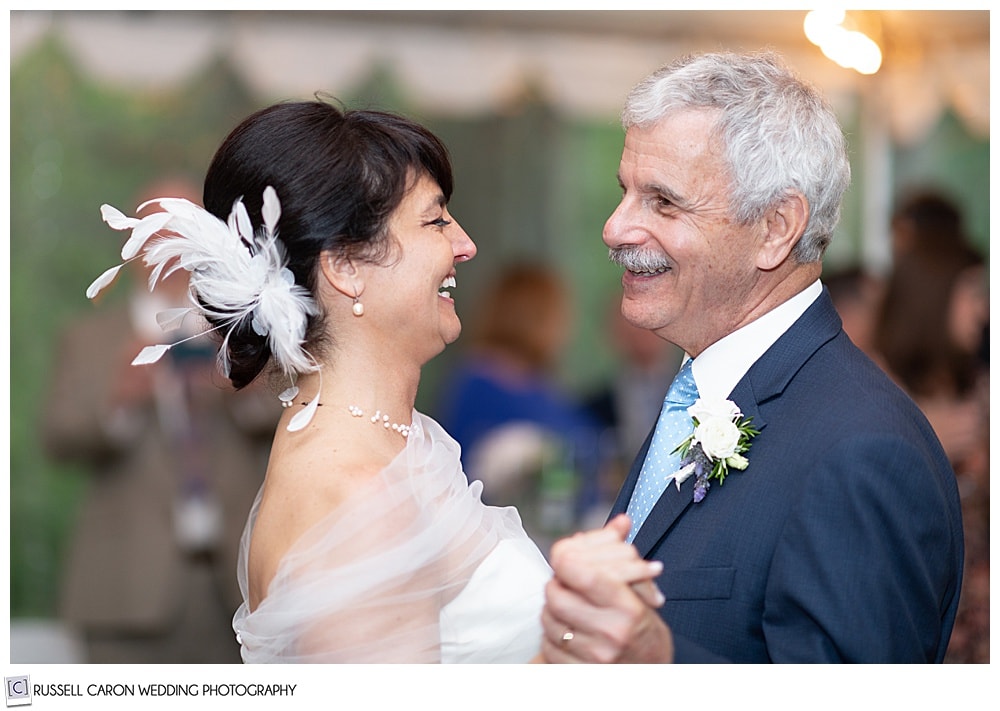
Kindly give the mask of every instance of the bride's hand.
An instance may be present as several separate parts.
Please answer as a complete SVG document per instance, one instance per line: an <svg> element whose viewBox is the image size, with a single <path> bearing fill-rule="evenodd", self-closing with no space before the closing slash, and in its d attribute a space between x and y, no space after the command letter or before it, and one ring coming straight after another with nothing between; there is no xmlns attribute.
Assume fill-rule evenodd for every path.
<svg viewBox="0 0 1000 711"><path fill-rule="evenodd" d="M664 567L660 561L647 561L639 556L633 545L624 542L632 524L626 514L619 514L602 528L578 533L554 543L551 553L553 566L563 570L573 570L575 586L587 589L597 583L598 576L617 582L628 584L647 605L654 608L661 607L665 599L654 581Z"/></svg>
<svg viewBox="0 0 1000 711"><path fill-rule="evenodd" d="M599 530L584 532L555 542L550 556L554 575L546 587L547 602L541 618L545 632L542 651L546 661L653 662L671 661L673 656L672 635L655 610L664 603L664 598L654 580L662 571L662 562L643 560L632 545L624 543L631 524L627 516L621 514Z"/></svg>

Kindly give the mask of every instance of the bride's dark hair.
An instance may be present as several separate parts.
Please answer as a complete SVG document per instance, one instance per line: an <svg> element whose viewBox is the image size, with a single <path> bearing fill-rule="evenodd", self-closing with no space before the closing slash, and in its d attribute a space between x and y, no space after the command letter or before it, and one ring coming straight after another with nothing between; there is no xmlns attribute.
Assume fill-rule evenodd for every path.
<svg viewBox="0 0 1000 711"><path fill-rule="evenodd" d="M387 229L388 219L419 175L426 174L438 183L447 201L452 194L453 178L449 155L443 143L424 127L400 115L375 110L342 110L322 100L280 103L255 112L236 127L218 148L206 175L203 199L204 208L225 222L237 200L242 198L255 229L261 225L262 196L266 186L274 187L282 208L277 233L286 250L295 281L315 296L318 255L328 250L348 258L378 262L387 259L393 246ZM230 380L237 390L251 383L267 366L272 356L265 337L258 335L247 318L229 336ZM322 349L323 314L309 319L306 332L306 349Z"/></svg>

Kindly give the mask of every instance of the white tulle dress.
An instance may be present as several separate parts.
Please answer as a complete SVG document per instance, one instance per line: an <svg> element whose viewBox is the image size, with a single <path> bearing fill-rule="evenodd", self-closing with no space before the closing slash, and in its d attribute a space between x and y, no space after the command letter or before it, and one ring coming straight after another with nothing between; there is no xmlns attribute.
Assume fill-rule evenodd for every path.
<svg viewBox="0 0 1000 711"><path fill-rule="evenodd" d="M404 449L385 470L348 501L314 525L285 554L262 602L251 612L248 605L247 560L250 538L260 499L254 504L242 539L238 575L244 601L234 616L233 624L245 662L442 663L512 663L529 661L540 649L541 633L540 615L550 569L540 551L526 535L516 510L483 505L480 482L469 483L460 465L458 445L434 420L414 411L414 427Z"/></svg>

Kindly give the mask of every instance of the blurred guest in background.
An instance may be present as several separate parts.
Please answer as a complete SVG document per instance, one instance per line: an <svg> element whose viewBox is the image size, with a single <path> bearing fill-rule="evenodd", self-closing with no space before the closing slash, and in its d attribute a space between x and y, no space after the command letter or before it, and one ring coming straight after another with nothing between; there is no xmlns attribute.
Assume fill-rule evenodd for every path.
<svg viewBox="0 0 1000 711"><path fill-rule="evenodd" d="M914 191L901 200L892 218L891 229L894 262L898 264L904 255L914 252L922 253L933 259L939 255L947 256L975 250L969 240L960 208L951 198L932 187ZM988 342L989 320L981 317L974 320L979 322L980 333L975 335L968 333L961 337L969 340L978 338L977 356L984 365L988 365ZM973 300L978 302L983 300L973 293ZM973 327L971 318L967 323L969 328ZM972 313L975 309L967 309L966 313Z"/></svg>
<svg viewBox="0 0 1000 711"><path fill-rule="evenodd" d="M902 204L892 222L896 257L878 317L874 344L882 365L915 400L932 425L952 463L962 497L966 545L966 571L959 612L946 660L961 662L989 662L988 588L989 554L989 372L983 343L989 322L986 267L984 258L966 239L959 210L943 196L923 192Z"/></svg>
<svg viewBox="0 0 1000 711"><path fill-rule="evenodd" d="M599 449L601 466L597 506L593 509L594 519L585 521L583 528L593 527L586 524L599 525L605 521L634 457L657 420L669 384L679 367L682 354L681 350L652 331L634 326L625 319L621 311L620 298L616 295L607 311L607 341L616 358L609 377L585 399L585 405L600 428Z"/></svg>
<svg viewBox="0 0 1000 711"><path fill-rule="evenodd" d="M264 472L269 440L282 409L273 397L225 390L213 383L215 347L206 336L198 336L171 350L159 363L135 368L129 364L145 345L176 340L176 333L165 333L156 320L158 312L188 305L187 272L181 269L152 294L147 287L148 274L137 260L128 302L105 306L74 320L62 336L41 426L47 451L57 460L82 462L93 475L71 539L68 563L64 571L60 614L84 638L88 663L240 663L240 653L232 632L232 615L241 601L235 575L239 537ZM200 203L195 186L183 180L169 179L152 184L144 196L174 196ZM196 336L203 326L189 315L179 327Z"/></svg>
<svg viewBox="0 0 1000 711"><path fill-rule="evenodd" d="M924 409L953 461L957 464L974 454L981 433L974 423L984 424L983 398L988 394L985 385L987 370L979 357L983 335L988 323L987 281L984 259L966 240L960 231L938 233L936 240L922 240L899 253L887 283L876 329L875 346L884 366ZM912 215L907 218L917 234L925 230Z"/></svg>
<svg viewBox="0 0 1000 711"><path fill-rule="evenodd" d="M486 291L471 322L471 344L457 370L449 376L438 407L440 422L460 444L467 476L484 482L483 500L494 505L517 505L526 529L544 552L552 538L575 530L580 513L596 501L597 471L595 426L583 408L559 382L555 368L572 334L573 314L568 288L558 273L546 265L516 263L503 268Z"/></svg>

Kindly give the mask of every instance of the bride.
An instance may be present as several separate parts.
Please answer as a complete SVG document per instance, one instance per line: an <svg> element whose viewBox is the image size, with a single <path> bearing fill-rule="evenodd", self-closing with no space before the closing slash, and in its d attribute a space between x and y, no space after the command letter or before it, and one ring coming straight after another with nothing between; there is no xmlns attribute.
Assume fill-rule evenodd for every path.
<svg viewBox="0 0 1000 711"><path fill-rule="evenodd" d="M476 255L476 246L447 210L454 182L447 150L431 132L403 117L378 111L342 110L322 101L279 103L249 116L226 137L207 171L203 209L179 198L156 199L163 211L138 221L107 205L101 209L110 227L132 231L121 256L127 261L141 255L154 270L150 285L181 267L191 272L191 310L204 317L220 340L219 367L238 390L262 376L274 378L285 410L275 434L267 473L243 535L238 574L243 600L232 621L244 662L540 662L544 589L552 573L542 554L525 534L516 510L483 505L480 483L467 483L455 441L433 420L413 409L423 365L458 337L461 329L450 290L456 287L456 268ZM655 601L652 579L657 571L625 545L607 566ZM170 346L153 346L138 354L135 365L154 361ZM121 265L104 272L87 293L92 297L113 279ZM162 314L163 324L179 323L185 312Z"/></svg>

